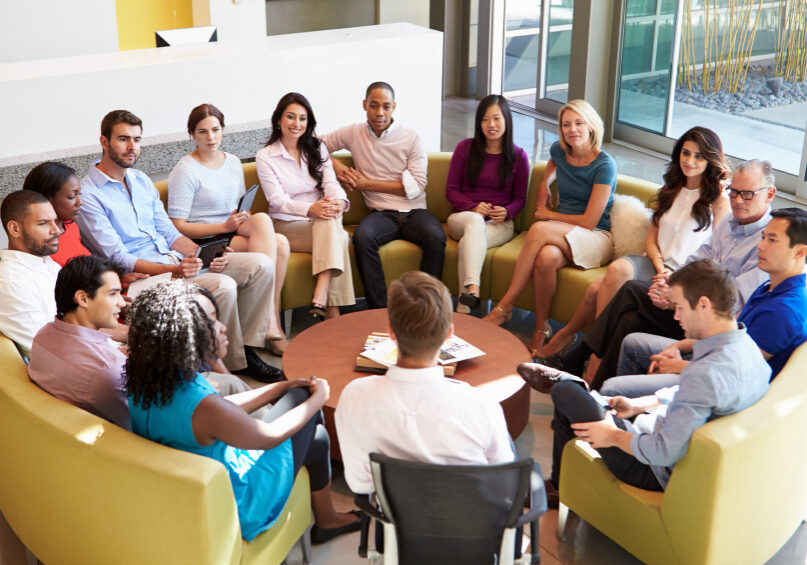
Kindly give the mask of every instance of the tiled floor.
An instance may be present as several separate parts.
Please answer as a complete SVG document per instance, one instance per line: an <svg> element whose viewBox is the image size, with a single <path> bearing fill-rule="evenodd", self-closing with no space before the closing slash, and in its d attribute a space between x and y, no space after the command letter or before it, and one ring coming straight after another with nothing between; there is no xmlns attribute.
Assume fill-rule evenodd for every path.
<svg viewBox="0 0 807 565"><path fill-rule="evenodd" d="M566 540L561 541L556 538L557 511L549 511L540 521L540 546L543 565L572 564L592 564L624 565L640 562L607 537L578 518L570 518ZM519 455L532 457L540 463L546 475L550 467L552 434L549 426L552 414L552 405L548 396L532 391L529 425L515 441ZM549 145L557 139L556 128L553 124L517 114L514 118L514 131L516 143L527 150L533 161L547 158ZM442 149L450 152L459 140L471 135L476 101L451 98L444 102ZM620 171L626 174L659 182L666 160L608 143L605 148L617 161ZM349 534L324 545L313 547L313 561L314 565L341 565L365 563L357 554L358 534ZM807 525L803 524L771 561L770 565L804 565L807 561ZM534 314L518 310L506 327L527 343L534 327ZM337 466L334 470L334 497L337 508L344 511L353 507L352 498ZM312 323L302 308L293 316L292 335L296 335ZM289 556L287 565L296 565L303 562L300 550L296 547ZM279 364L280 359L266 355L266 360L274 364ZM366 307L361 299L356 309Z"/></svg>

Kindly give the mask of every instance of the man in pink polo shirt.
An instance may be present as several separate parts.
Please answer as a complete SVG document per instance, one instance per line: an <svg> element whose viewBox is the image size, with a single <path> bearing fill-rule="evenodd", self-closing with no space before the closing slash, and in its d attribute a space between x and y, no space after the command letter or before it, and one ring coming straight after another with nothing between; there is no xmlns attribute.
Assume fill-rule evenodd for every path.
<svg viewBox="0 0 807 565"><path fill-rule="evenodd" d="M34 337L28 370L30 379L50 394L125 428L131 430L127 398L123 386L122 371L126 358L101 330L116 327L118 314L125 303L121 293L120 277L124 274L124 269L115 263L95 256L81 256L70 260L60 272L55 285L56 315L54 320L44 325Z"/></svg>
<svg viewBox="0 0 807 565"><path fill-rule="evenodd" d="M346 126L321 137L330 152L346 149L352 153L355 168L348 167L334 159L333 163L337 177L346 190L358 190L362 192L365 202L372 212L361 221L353 236L357 266L364 288L369 309L387 307L386 285L382 266L378 251L379 247L395 239L403 239L416 244L422 249L421 270L440 279L442 274L446 236L440 223L426 208L427 157L417 132L395 122L392 116L396 106L393 88L385 82L374 82L368 88L362 105L366 113L367 121Z"/></svg>

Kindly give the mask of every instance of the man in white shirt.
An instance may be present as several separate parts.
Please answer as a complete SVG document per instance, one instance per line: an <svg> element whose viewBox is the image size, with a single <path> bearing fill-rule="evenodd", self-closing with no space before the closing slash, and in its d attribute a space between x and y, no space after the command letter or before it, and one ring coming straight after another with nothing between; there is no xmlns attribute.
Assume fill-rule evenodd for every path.
<svg viewBox="0 0 807 565"><path fill-rule="evenodd" d="M445 377L437 359L441 345L453 332L451 299L446 286L431 276L419 271L411 271L392 283L389 290L389 334L398 344L398 361L383 375L355 379L343 391L336 410L335 417L347 484L355 494L368 494L374 492L369 456L372 451L402 459L440 464L490 464L513 461L515 456L500 405L466 383Z"/></svg>
<svg viewBox="0 0 807 565"><path fill-rule="evenodd" d="M369 309L387 307L386 287L382 264L378 251L379 247L395 239L403 239L418 245L422 251L420 270L441 279L446 241L445 233L439 221L426 209L427 157L417 132L395 122L392 116L396 106L394 91L386 82L375 82L368 87L362 104L368 121L343 127L321 137L330 152L346 149L351 151L355 168L345 166L337 160L332 160L337 177L345 189L361 191L367 206L373 211L361 221L353 236L357 268L363 284Z"/></svg>
<svg viewBox="0 0 807 565"><path fill-rule="evenodd" d="M22 190L10 194L4 199L0 211L0 216L9 241L8 249L0 251L0 332L14 342L25 357L29 356L33 339L38 330L55 317L56 305L53 291L60 267L49 257L57 251L60 228L56 225L57 215L46 197L34 191Z"/></svg>

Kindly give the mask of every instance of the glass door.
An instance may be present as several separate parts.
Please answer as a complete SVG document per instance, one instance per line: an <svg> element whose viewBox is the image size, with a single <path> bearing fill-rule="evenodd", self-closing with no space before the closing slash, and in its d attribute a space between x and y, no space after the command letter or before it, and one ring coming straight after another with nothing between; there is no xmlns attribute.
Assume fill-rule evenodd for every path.
<svg viewBox="0 0 807 565"><path fill-rule="evenodd" d="M697 125L711 128L721 138L725 152L735 162L750 159L769 160L777 171L777 185L781 193L807 198L807 148L805 141L807 122L807 0L622 0L621 38L614 138L666 153L671 150L674 140L691 127Z"/></svg>
<svg viewBox="0 0 807 565"><path fill-rule="evenodd" d="M569 66L571 49L572 20L574 0L506 0L504 20L504 56L502 78L502 92L510 101L537 111L553 112L568 99Z"/></svg>
<svg viewBox="0 0 807 565"><path fill-rule="evenodd" d="M673 61L672 42L676 11L675 0L625 0L625 8L623 12L623 28L617 111L617 122L662 135L667 135Z"/></svg>

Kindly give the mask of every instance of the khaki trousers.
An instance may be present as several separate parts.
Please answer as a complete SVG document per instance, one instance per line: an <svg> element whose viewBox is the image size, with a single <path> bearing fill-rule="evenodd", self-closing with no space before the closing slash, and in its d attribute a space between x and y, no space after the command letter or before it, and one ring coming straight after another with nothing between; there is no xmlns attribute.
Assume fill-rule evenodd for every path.
<svg viewBox="0 0 807 565"><path fill-rule="evenodd" d="M233 370L244 369L247 365L244 350L244 345L263 348L271 314L275 268L273 260L263 253L245 252L228 253L229 263L222 273L204 273L189 279L209 290L215 297L219 307L221 322L226 325L229 344L227 356L223 360L228 369Z"/></svg>
<svg viewBox="0 0 807 565"><path fill-rule="evenodd" d="M512 239L514 234L514 224L512 220L503 222L485 221L482 215L469 211L465 211L451 214L447 220L448 233L451 238L458 241L458 269L459 281L462 293L464 287L472 284L479 285L487 248L502 245Z"/></svg>
<svg viewBox="0 0 807 565"><path fill-rule="evenodd" d="M312 274L315 276L326 270L332 269L340 273L331 278L328 294L327 306L342 306L355 304L355 299L349 253L349 237L342 225L341 215L339 218L326 220L315 218L310 221L290 221L273 219L275 231L284 235L288 238L292 252L312 253Z"/></svg>

